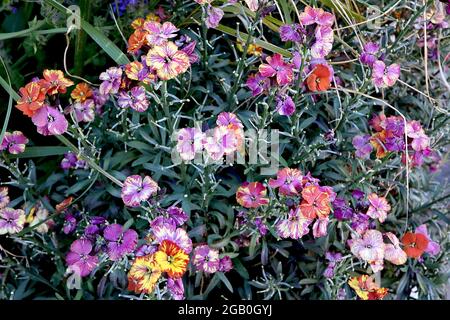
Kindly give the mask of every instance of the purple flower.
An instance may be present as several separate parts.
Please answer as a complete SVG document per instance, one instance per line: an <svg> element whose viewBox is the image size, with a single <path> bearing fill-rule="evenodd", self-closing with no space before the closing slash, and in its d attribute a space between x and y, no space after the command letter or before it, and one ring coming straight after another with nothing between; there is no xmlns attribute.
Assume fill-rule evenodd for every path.
<svg viewBox="0 0 450 320"><path fill-rule="evenodd" d="M64 157L61 162L61 168L65 170L72 169L87 169L88 166L85 160L78 158L76 154L72 152L67 152L69 153L65 153Z"/></svg>
<svg viewBox="0 0 450 320"><path fill-rule="evenodd" d="M352 217L354 213L352 209L346 204L344 199L340 198L337 197L333 202L332 204L334 209L334 215L337 220L346 220L352 218Z"/></svg>
<svg viewBox="0 0 450 320"><path fill-rule="evenodd" d="M184 294L184 286L182 280L182 278L179 278L175 279L169 278L167 282L167 288L174 300L183 300L185 299Z"/></svg>
<svg viewBox="0 0 450 320"><path fill-rule="evenodd" d="M219 254L217 250L211 248L207 245L202 245L195 248L193 256L193 263L197 270L202 271L206 273L215 273L219 268Z"/></svg>
<svg viewBox="0 0 450 320"><path fill-rule="evenodd" d="M83 102L77 102L73 105L73 109L75 113L75 118L77 122L90 122L94 120L95 116L95 104L93 99L88 99Z"/></svg>
<svg viewBox="0 0 450 320"><path fill-rule="evenodd" d="M23 229L24 225L26 219L24 211L20 209L16 209L5 207L7 208L0 209L0 235L8 234L14 234L19 232Z"/></svg>
<svg viewBox="0 0 450 320"><path fill-rule="evenodd" d="M141 202L146 201L154 194L156 194L159 188L157 184L153 179L148 176L142 177L138 175L134 175L127 177L122 188L121 192L121 196L124 203L128 206L132 207L136 207L140 206Z"/></svg>
<svg viewBox="0 0 450 320"><path fill-rule="evenodd" d="M99 91L100 94L103 95L114 94L118 92L121 83L122 73L122 69L116 67L112 67L103 72L100 74L99 79L103 81L100 86Z"/></svg>
<svg viewBox="0 0 450 320"><path fill-rule="evenodd" d="M282 41L287 42L287 41L298 42L302 43L304 39L305 31L301 26L302 25L298 24L294 23L295 24L286 24L281 26L279 30L280 36Z"/></svg>
<svg viewBox="0 0 450 320"><path fill-rule="evenodd" d="M170 220L174 221L176 226L180 226L184 224L188 219L188 217L186 213L180 208L176 207L171 207L167 209L167 212Z"/></svg>
<svg viewBox="0 0 450 320"><path fill-rule="evenodd" d="M207 18L205 22L207 28L216 28L219 24L224 14L223 10L219 8L214 7L210 5L208 5L207 10Z"/></svg>
<svg viewBox="0 0 450 320"><path fill-rule="evenodd" d="M176 34L179 30L175 25L170 22L164 22L162 25L158 22L151 21L144 23L144 30L148 32L146 38L148 43L158 46L162 45L168 41L172 38L176 37Z"/></svg>
<svg viewBox="0 0 450 320"><path fill-rule="evenodd" d="M284 95L278 95L276 99L277 103L277 105L276 109L280 115L291 116L295 111L295 104L291 97L287 95L283 94Z"/></svg>
<svg viewBox="0 0 450 320"><path fill-rule="evenodd" d="M136 111L141 112L146 111L149 105L149 102L146 97L145 92L145 88L142 86L136 86L131 89L130 93L122 91L119 96L118 101L118 105L123 108L130 107Z"/></svg>
<svg viewBox="0 0 450 320"><path fill-rule="evenodd" d="M356 149L355 155L360 158L364 159L368 159L370 156L371 151L372 153L372 146L370 143L370 135L358 135L353 138L352 143L353 145Z"/></svg>
<svg viewBox="0 0 450 320"><path fill-rule="evenodd" d="M218 271L223 272L227 272L233 269L233 266L231 258L229 256L225 256L219 260L219 264Z"/></svg>
<svg viewBox="0 0 450 320"><path fill-rule="evenodd" d="M199 56L195 53L196 41L191 41L180 49L180 50L184 52L188 55L189 59L189 62L192 64L196 63L199 59Z"/></svg>
<svg viewBox="0 0 450 320"><path fill-rule="evenodd" d="M66 255L66 262L71 270L72 270L78 275L82 277L89 275L94 268L98 265L98 257L90 255L92 248L92 244L89 240L85 239L78 239L73 242L70 248L70 252Z"/></svg>
<svg viewBox="0 0 450 320"><path fill-rule="evenodd" d="M150 255L157 251L157 247L153 245L145 244L136 249L135 255L139 257L139 256L143 256Z"/></svg>
<svg viewBox="0 0 450 320"><path fill-rule="evenodd" d="M270 79L266 77L262 76L259 72L255 74L248 77L246 84L252 92L252 96L256 96L269 89L270 87Z"/></svg>
<svg viewBox="0 0 450 320"><path fill-rule="evenodd" d="M360 189L356 189L352 191L352 197L357 200L359 200L365 197L365 193L361 190Z"/></svg>
<svg viewBox="0 0 450 320"><path fill-rule="evenodd" d="M360 234L363 234L368 228L369 230L369 219L370 219L368 215L360 213L355 213L352 218L351 227L353 229Z"/></svg>
<svg viewBox="0 0 450 320"><path fill-rule="evenodd" d="M418 233L423 234L429 241L427 248L426 247L425 252L431 254L429 255L435 256L439 253L441 249L439 244L431 239L429 235L427 230L427 226L424 224L421 225L415 229L415 233L417 234Z"/></svg>
<svg viewBox="0 0 450 320"><path fill-rule="evenodd" d="M311 56L314 58L323 58L331 52L334 38L333 37L333 29L328 26L318 26L315 33L316 42L312 45L311 50Z"/></svg>
<svg viewBox="0 0 450 320"><path fill-rule="evenodd" d="M340 253L326 252L326 258L329 262L329 263L325 271L324 272L324 276L328 278L332 278L334 275L334 270L338 261L340 261L342 258L342 254Z"/></svg>
<svg viewBox="0 0 450 320"><path fill-rule="evenodd" d="M362 63L371 67L373 66L373 65L378 59L376 55L381 47L376 43L372 42L369 42L365 44L363 48L363 52L361 54L360 59L361 63Z"/></svg>
<svg viewBox="0 0 450 320"><path fill-rule="evenodd" d="M392 136L394 137L388 137L385 142L384 145L387 151L392 151L390 152L399 151L403 151L405 148L405 142L404 137Z"/></svg>
<svg viewBox="0 0 450 320"><path fill-rule="evenodd" d="M266 225L263 221L262 218L258 217L256 219L255 217L254 223L257 228L259 233L263 236L267 233L268 229Z"/></svg>
<svg viewBox="0 0 450 320"><path fill-rule="evenodd" d="M68 127L68 123L64 115L60 113L60 111L55 108L48 106L44 106L38 110L32 118L33 123L37 126L37 131L41 134L46 136L51 135L60 135L66 132Z"/></svg>
<svg viewBox="0 0 450 320"><path fill-rule="evenodd" d="M66 235L71 233L75 230L77 225L77 221L75 217L73 215L69 214L65 217L65 219L63 227L63 231Z"/></svg>
<svg viewBox="0 0 450 320"><path fill-rule="evenodd" d="M25 150L25 146L28 142L28 140L21 131L15 131L11 133L10 132L6 132L0 146L0 150L6 150L6 149L12 154L16 154L23 153Z"/></svg>
<svg viewBox="0 0 450 320"><path fill-rule="evenodd" d="M124 230L123 226L119 224L111 224L105 228L104 233L104 238L108 241L107 246L107 252L110 259L114 261L121 259L125 255L133 252L136 246L137 242L138 236L137 232L132 229Z"/></svg>
<svg viewBox="0 0 450 320"><path fill-rule="evenodd" d="M394 85L398 79L400 75L400 66L397 64L393 64L387 67L383 61L378 60L374 62L373 66L372 75L372 81L375 86L379 88L386 88Z"/></svg>
<svg viewBox="0 0 450 320"><path fill-rule="evenodd" d="M4 208L9 204L10 200L8 193L8 187L0 187L0 209Z"/></svg>
<svg viewBox="0 0 450 320"><path fill-rule="evenodd" d="M93 98L95 105L96 112L100 114L102 113L101 110L104 105L105 105L109 98L109 96L100 94L99 89L95 89L93 92Z"/></svg>

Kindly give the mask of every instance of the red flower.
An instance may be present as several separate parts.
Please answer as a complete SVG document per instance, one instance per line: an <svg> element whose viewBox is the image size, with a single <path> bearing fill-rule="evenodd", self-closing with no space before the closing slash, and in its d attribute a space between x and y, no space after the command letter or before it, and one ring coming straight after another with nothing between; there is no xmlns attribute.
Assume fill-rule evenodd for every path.
<svg viewBox="0 0 450 320"><path fill-rule="evenodd" d="M265 198L267 191L263 184L259 182L246 182L241 185L238 189L236 193L236 198L238 203L244 207L249 208L256 208L262 205L265 205L269 203L269 199Z"/></svg>
<svg viewBox="0 0 450 320"><path fill-rule="evenodd" d="M408 232L402 237L402 242L404 246L404 251L406 252L407 256L413 258L417 259L424 253L428 246L429 242L428 238L424 235L419 233L414 233Z"/></svg>
<svg viewBox="0 0 450 320"><path fill-rule="evenodd" d="M26 115L29 117L31 117L43 106L45 98L45 89L43 89L39 82L31 82L19 89L21 97L17 102L16 107Z"/></svg>
<svg viewBox="0 0 450 320"><path fill-rule="evenodd" d="M307 85L309 89L310 90L314 92L317 91L325 91L330 88L330 78L331 74L329 69L324 65L320 64L318 64L315 68L313 72L308 76L307 81Z"/></svg>

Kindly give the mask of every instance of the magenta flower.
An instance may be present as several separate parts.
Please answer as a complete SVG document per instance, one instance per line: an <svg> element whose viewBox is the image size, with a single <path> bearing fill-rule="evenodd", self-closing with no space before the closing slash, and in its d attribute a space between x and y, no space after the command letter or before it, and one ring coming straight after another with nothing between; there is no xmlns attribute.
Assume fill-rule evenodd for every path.
<svg viewBox="0 0 450 320"><path fill-rule="evenodd" d="M282 41L286 42L289 41L302 43L304 39L305 34L305 30L302 28L300 24L293 23L295 24L288 24L282 25L279 29L280 36Z"/></svg>
<svg viewBox="0 0 450 320"><path fill-rule="evenodd" d="M181 228L177 228L172 224L164 224L155 226L151 229L153 236L156 242L160 243L166 240L172 241L174 243L184 251L188 254L192 251L192 241L185 230Z"/></svg>
<svg viewBox="0 0 450 320"><path fill-rule="evenodd" d="M391 208L389 204L385 198L383 197L378 197L377 193L372 193L370 194L369 194L368 198L370 205L368 209L367 214L370 218L377 219L381 222L380 223L384 222L387 216L387 215Z"/></svg>
<svg viewBox="0 0 450 320"><path fill-rule="evenodd" d="M76 102L73 106L73 107L75 114L75 118L77 122L90 122L94 120L95 116L95 104L93 99L88 99L83 102Z"/></svg>
<svg viewBox="0 0 450 320"><path fill-rule="evenodd" d="M149 105L149 102L146 97L145 90L144 86L136 86L131 89L129 93L121 92L118 99L118 105L123 108L131 107L133 109L138 112L142 112L146 111Z"/></svg>
<svg viewBox="0 0 450 320"><path fill-rule="evenodd" d="M291 97L285 94L281 95L276 96L277 105L276 109L280 115L289 116L291 116L295 111L295 104Z"/></svg>
<svg viewBox="0 0 450 320"><path fill-rule="evenodd" d="M371 136L369 135L358 135L353 138L352 143L356 150L355 155L360 158L364 159L368 159L373 149L372 144L371 146L370 140Z"/></svg>
<svg viewBox="0 0 450 320"><path fill-rule="evenodd" d="M371 42L369 42L365 44L363 48L363 52L361 53L360 58L361 63L362 63L371 67L372 67L374 63L378 60L377 55L379 51L380 47L377 43Z"/></svg>
<svg viewBox="0 0 450 320"><path fill-rule="evenodd" d="M299 208L295 209L296 210L291 209L287 219L281 219L275 226L276 231L278 235L282 238L286 238L299 239L301 238L309 232L309 225L312 223L313 219L310 219L303 216Z"/></svg>
<svg viewBox="0 0 450 320"><path fill-rule="evenodd" d="M281 54L276 53L272 56L267 57L266 60L267 64L261 64L259 67L259 71L262 76L267 77L272 77L276 76L276 80L279 85L285 85L291 83L293 79L293 73L292 66L284 61Z"/></svg>
<svg viewBox="0 0 450 320"><path fill-rule="evenodd" d="M107 253L109 257L112 261L116 261L120 259L124 256L133 252L137 244L138 236L137 232L132 229L124 230L123 226L119 224L111 224L106 227L104 231L104 237L107 242Z"/></svg>
<svg viewBox="0 0 450 320"><path fill-rule="evenodd" d="M65 218L63 226L63 231L66 235L71 233L75 230L77 225L77 221L75 217L73 215L69 214L65 217Z"/></svg>
<svg viewBox="0 0 450 320"><path fill-rule="evenodd" d="M90 254L92 250L92 244L89 240L85 239L79 239L74 241L71 245L70 250L66 257L66 262L71 270L72 270L78 275L82 277L89 275L95 268L98 264L98 257Z"/></svg>
<svg viewBox="0 0 450 320"><path fill-rule="evenodd" d="M0 150L7 150L12 154L19 154L24 152L25 150L25 146L28 142L28 140L25 136L21 131L15 131L11 133L9 132L5 132L3 140L0 146Z"/></svg>
<svg viewBox="0 0 450 320"><path fill-rule="evenodd" d="M199 129L195 128L183 128L178 131L177 136L177 144L176 148L182 160L187 161L193 160L196 154L202 151L203 147L203 142L204 134Z"/></svg>
<svg viewBox="0 0 450 320"><path fill-rule="evenodd" d="M174 300L183 300L185 299L184 294L184 287L183 283L182 278L180 278L174 279L169 277L167 281L167 288L169 293L170 293Z"/></svg>
<svg viewBox="0 0 450 320"><path fill-rule="evenodd" d="M440 245L436 242L432 241L432 240L429 235L427 230L427 226L424 224L421 225L415 229L415 233L417 234L418 233L423 235L429 240L427 248L426 247L425 252L431 254L429 255L436 256L440 251Z"/></svg>
<svg viewBox="0 0 450 320"><path fill-rule="evenodd" d="M334 15L330 13L324 11L323 9L319 8L313 8L309 6L307 6L304 11L300 15L300 22L305 26L313 24L316 24L322 26L327 26L331 27L333 25L334 21Z"/></svg>
<svg viewBox="0 0 450 320"><path fill-rule="evenodd" d="M219 24L224 14L223 10L219 8L208 5L207 10L207 18L205 21L207 28L216 28Z"/></svg>
<svg viewBox="0 0 450 320"><path fill-rule="evenodd" d="M168 41L172 38L176 37L177 33L179 30L175 25L170 22L164 22L162 25L158 22L149 21L144 24L144 30L148 32L146 38L148 43L157 46L161 45Z"/></svg>
<svg viewBox="0 0 450 320"><path fill-rule="evenodd" d="M400 75L400 66L397 64L393 64L387 67L383 61L378 60L374 62L373 66L372 75L372 81L375 86L379 88L386 88L394 85L398 79Z"/></svg>
<svg viewBox="0 0 450 320"><path fill-rule="evenodd" d="M212 249L207 245L202 245L195 248L193 255L193 264L197 270L202 271L206 273L215 273L219 268L220 263L218 250Z"/></svg>
<svg viewBox="0 0 450 320"><path fill-rule="evenodd" d="M157 183L153 179L148 176L142 177L138 175L134 175L127 177L122 188L121 192L121 196L124 203L128 206L132 207L136 207L140 206L141 202L146 201L154 194L156 194L159 188Z"/></svg>
<svg viewBox="0 0 450 320"><path fill-rule="evenodd" d="M249 76L246 82L247 87L252 91L252 96L256 96L269 89L270 87L270 79L261 75L261 73L257 72L258 73Z"/></svg>
<svg viewBox="0 0 450 320"><path fill-rule="evenodd" d="M103 72L100 74L99 79L103 81L100 85L99 92L101 95L116 94L118 91L120 87L122 75L123 72L121 68L113 67L112 67Z"/></svg>
<svg viewBox="0 0 450 320"><path fill-rule="evenodd" d="M188 215L180 208L176 207L171 207L166 210L168 214L169 219L173 221L175 221L174 222L176 226L180 226L184 224L188 219Z"/></svg>
<svg viewBox="0 0 450 320"><path fill-rule="evenodd" d="M221 272L227 272L233 269L233 264L231 259L229 256L225 256L219 260L219 266L218 271Z"/></svg>
<svg viewBox="0 0 450 320"><path fill-rule="evenodd" d="M46 136L51 135L60 135L66 132L68 127L68 123L64 115L55 108L48 106L44 106L35 113L32 118L33 123L37 126L37 131L41 134Z"/></svg>
<svg viewBox="0 0 450 320"><path fill-rule="evenodd" d="M0 209L2 209L6 207L9 204L10 200L8 193L8 187L0 187Z"/></svg>
<svg viewBox="0 0 450 320"><path fill-rule="evenodd" d="M283 195L289 196L298 195L300 190L302 189L302 182L303 176L301 171L297 169L284 168L277 171L277 179L269 179L269 186L274 189L279 187L279 193Z"/></svg>
<svg viewBox="0 0 450 320"><path fill-rule="evenodd" d="M24 225L26 219L24 210L19 209L15 209L6 207L0 210L0 235L8 234L14 234L19 232L23 229Z"/></svg>

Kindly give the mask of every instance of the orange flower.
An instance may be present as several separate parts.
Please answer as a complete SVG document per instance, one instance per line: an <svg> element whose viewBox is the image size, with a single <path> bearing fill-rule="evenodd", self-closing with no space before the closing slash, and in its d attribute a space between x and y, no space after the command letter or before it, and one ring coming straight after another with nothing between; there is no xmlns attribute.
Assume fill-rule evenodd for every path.
<svg viewBox="0 0 450 320"><path fill-rule="evenodd" d="M384 143L386 140L386 134L385 130L382 131L375 134L370 138L370 142L372 145L376 150L376 157L379 159L384 158L387 154L388 152L384 145Z"/></svg>
<svg viewBox="0 0 450 320"><path fill-rule="evenodd" d="M147 255L145 256L141 256L136 258L133 263L128 274L128 290L133 291L137 293L145 293L149 294L152 293L162 273L157 263L155 262L154 255Z"/></svg>
<svg viewBox="0 0 450 320"><path fill-rule="evenodd" d="M64 75L62 71L58 70L51 70L45 69L43 73L44 79L43 84L44 82L44 86L47 90L47 94L52 95L59 93L65 94L67 90L67 87L74 85L74 83L70 80L64 77Z"/></svg>
<svg viewBox="0 0 450 320"><path fill-rule="evenodd" d="M93 92L89 85L86 83L82 82L82 83L77 84L73 91L72 90L71 97L74 99L79 102L83 102L88 98L92 96L93 96Z"/></svg>
<svg viewBox="0 0 450 320"><path fill-rule="evenodd" d="M160 245L157 252L154 253L154 260L158 265L162 272L167 272L168 276L172 278L179 278L186 272L187 266L189 259L188 255L179 247L173 242L168 240L164 240Z"/></svg>
<svg viewBox="0 0 450 320"><path fill-rule="evenodd" d="M132 35L130 37L128 41L128 48L127 50L129 53L136 54L138 51L140 49L147 43L146 38L147 32L142 30L143 29L136 29Z"/></svg>
<svg viewBox="0 0 450 320"><path fill-rule="evenodd" d="M326 218L329 214L331 210L330 205L330 200L329 195L325 192L321 191L318 186L308 186L303 189L302 194L303 200L300 206L300 209L303 216L310 219L319 218Z"/></svg>
<svg viewBox="0 0 450 320"><path fill-rule="evenodd" d="M348 282L349 286L354 289L356 293L361 299L366 300L381 300L386 296L388 292L388 288L380 288L377 284L373 282L373 278L366 275L362 275L358 277L352 277Z"/></svg>
<svg viewBox="0 0 450 320"><path fill-rule="evenodd" d="M63 211L68 208L71 204L74 198L71 196L67 198L63 200L63 201L56 205L56 212L59 213Z"/></svg>
<svg viewBox="0 0 450 320"><path fill-rule="evenodd" d="M39 82L31 82L19 89L21 97L17 102L16 108L23 112L23 114L29 116L27 117L32 117L36 112L38 110L43 106L45 98L45 89L43 89Z"/></svg>
<svg viewBox="0 0 450 320"><path fill-rule="evenodd" d="M320 64L318 64L317 66L316 64L314 71L308 76L307 81L307 85L309 89L310 90L314 92L317 91L326 91L330 86L330 78L331 74L329 69L324 65Z"/></svg>
<svg viewBox="0 0 450 320"><path fill-rule="evenodd" d="M413 258L418 259L424 252L427 249L429 242L428 238L424 235L419 233L414 233L408 232L403 236L402 240L402 244L405 246L404 251L406 252L407 256Z"/></svg>

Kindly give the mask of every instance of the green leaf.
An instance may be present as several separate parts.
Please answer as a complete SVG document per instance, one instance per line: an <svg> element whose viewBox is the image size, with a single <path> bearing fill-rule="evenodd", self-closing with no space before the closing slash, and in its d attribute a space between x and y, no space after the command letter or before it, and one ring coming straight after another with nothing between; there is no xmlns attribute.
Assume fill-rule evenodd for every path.
<svg viewBox="0 0 450 320"><path fill-rule="evenodd" d="M70 151L71 150L67 147L59 146L38 146L34 147L27 147L23 153L16 155L10 156L13 158L24 158L43 157L59 155L63 155L65 153Z"/></svg>

